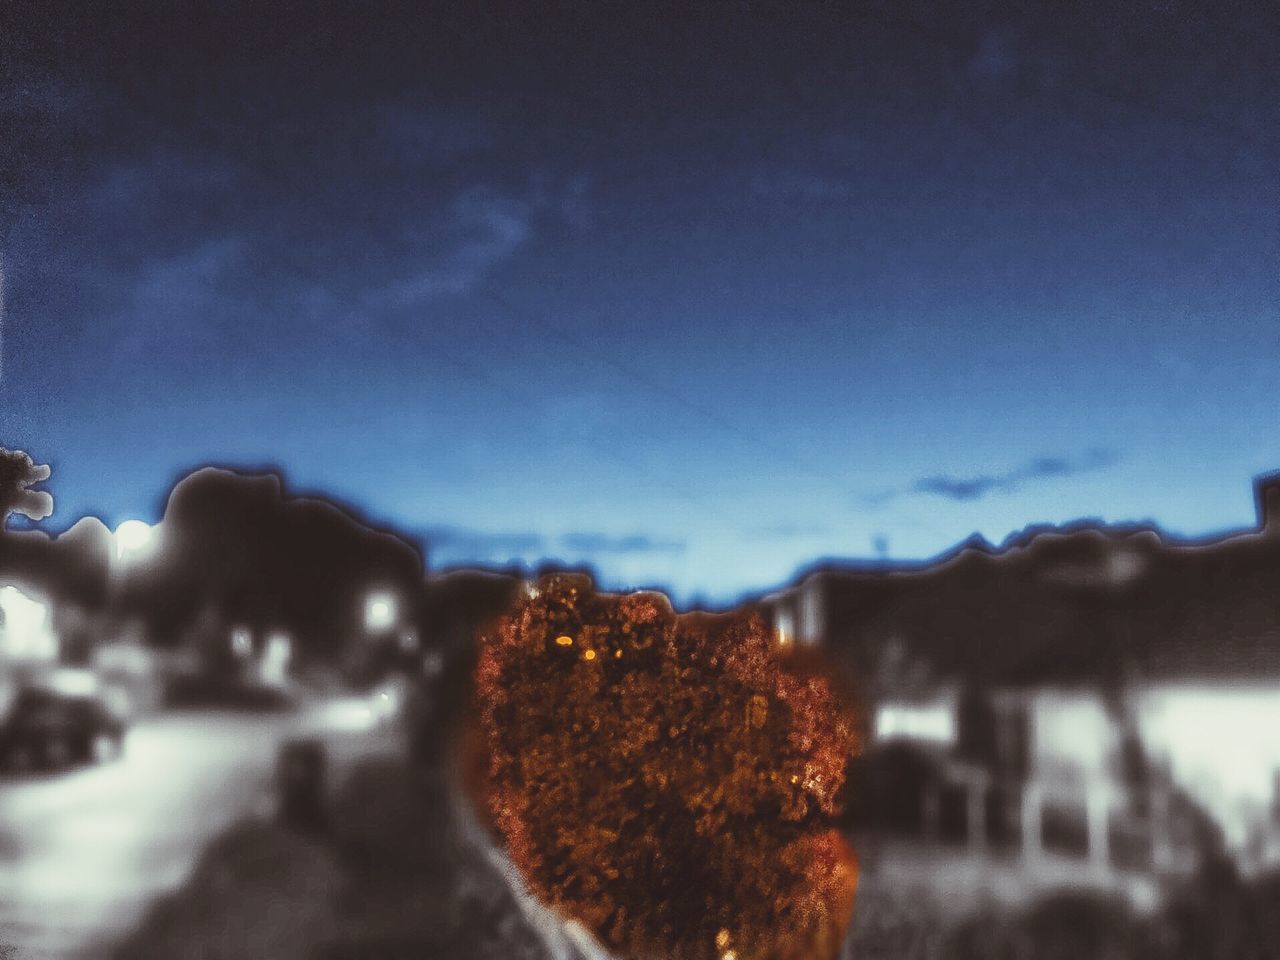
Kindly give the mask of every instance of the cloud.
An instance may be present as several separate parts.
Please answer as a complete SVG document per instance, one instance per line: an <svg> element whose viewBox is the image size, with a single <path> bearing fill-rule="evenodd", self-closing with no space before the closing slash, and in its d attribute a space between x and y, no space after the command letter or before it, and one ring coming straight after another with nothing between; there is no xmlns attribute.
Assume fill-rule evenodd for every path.
<svg viewBox="0 0 1280 960"><path fill-rule="evenodd" d="M980 81L1005 81L1015 76L1021 64L1021 59L1015 34L1011 30L998 28L985 31L980 39L977 50L974 55L966 64L966 71L970 77Z"/></svg>
<svg viewBox="0 0 1280 960"><path fill-rule="evenodd" d="M585 177L579 176L570 179L561 191L556 201L557 212L564 223L573 232L580 235L590 232L594 224L594 213L591 195L592 183Z"/></svg>
<svg viewBox="0 0 1280 960"><path fill-rule="evenodd" d="M532 531L489 531L454 525L439 525L425 529L423 533L430 552L470 560L486 560L498 557L526 556L545 552L547 541L543 535Z"/></svg>
<svg viewBox="0 0 1280 960"><path fill-rule="evenodd" d="M487 186L470 187L454 197L443 212L414 233L413 241L423 252L418 254L420 265L416 272L383 286L376 299L395 306L409 306L435 297L467 294L498 266L512 257L534 238L539 218L548 215L576 233L587 233L592 227L592 207L589 196L590 182L582 176L566 179L560 186L536 185L523 192L503 192Z"/></svg>
<svg viewBox="0 0 1280 960"><path fill-rule="evenodd" d="M789 203L819 202L850 199L855 195L853 182L836 177L800 172L761 174L754 177L751 184L752 193L759 199Z"/></svg>
<svg viewBox="0 0 1280 960"><path fill-rule="evenodd" d="M83 202L95 207L95 213L113 217L130 214L135 217L149 208L156 209L168 217L172 215L172 205L185 201L189 204L229 201L245 185L245 171L230 162L171 147L158 147L143 155L113 162L98 179L87 185ZM179 222L173 230L181 234L185 223Z"/></svg>
<svg viewBox="0 0 1280 960"><path fill-rule="evenodd" d="M193 302L203 305L219 298L226 278L242 261L246 251L245 243L239 238L232 236L200 241L193 246L147 264L134 279L129 311L135 315L156 317L158 326L173 327L172 317L188 315Z"/></svg>
<svg viewBox="0 0 1280 960"><path fill-rule="evenodd" d="M810 539L827 535L831 532L831 527L818 524L779 523L748 527L743 533L752 538L775 540Z"/></svg>
<svg viewBox="0 0 1280 960"><path fill-rule="evenodd" d="M104 372L121 369L145 368L161 379L191 363L204 364L209 356L218 355L224 370L230 365L225 348L243 341L242 319L248 312L232 287L250 252L243 240L234 236L200 239L167 255L145 261L132 269L120 268L114 276L102 269L93 278L106 303L116 302L113 309L102 311L103 320L83 333L82 347L96 356Z"/></svg>
<svg viewBox="0 0 1280 960"><path fill-rule="evenodd" d="M973 54L962 65L963 75L974 89L990 94L1005 90L1020 90L1025 93L1036 91L1047 92L1057 89L1061 83L1061 66L1059 59L1041 45L1035 45L1028 36L1008 26L998 26L985 30L979 37Z"/></svg>
<svg viewBox="0 0 1280 960"><path fill-rule="evenodd" d="M599 533L577 532L562 535L559 539L560 546L574 553L591 554L679 553L685 551L686 545L683 541L660 540L641 534L617 536Z"/></svg>
<svg viewBox="0 0 1280 960"><path fill-rule="evenodd" d="M499 139L499 127L473 111L434 106L410 105L396 100L377 104L371 108L375 139L383 155L414 163L433 163L450 162L483 153L493 148Z"/></svg>
<svg viewBox="0 0 1280 960"><path fill-rule="evenodd" d="M1114 451L1097 448L1091 448L1078 458L1055 456L1038 457L1008 471L963 477L947 474L935 474L919 478L906 489L880 491L863 497L863 502L871 506L879 506L905 495L934 495L957 502L973 502L994 494L1010 494L1031 483L1075 476L1100 470L1119 462L1119 457Z"/></svg>
<svg viewBox="0 0 1280 960"><path fill-rule="evenodd" d="M1011 492L1017 486L1013 473L1000 475L981 475L969 478L962 478L946 475L937 475L919 479L912 487L913 492L933 494L957 501L970 501L980 499L995 491Z"/></svg>
<svg viewBox="0 0 1280 960"><path fill-rule="evenodd" d="M424 230L418 231L418 239L427 252L425 262L417 272L382 288L380 299L395 305L405 306L443 295L466 294L495 267L515 254L530 238L537 206L534 201L505 196L483 189L468 190L455 198L445 213Z"/></svg>
<svg viewBox="0 0 1280 960"><path fill-rule="evenodd" d="M558 551L586 557L665 553L672 554L683 552L687 545L682 541L660 539L641 534L616 535L593 531L573 531L551 538L535 531L490 531L459 525L445 525L426 528L422 534L433 557L451 562L506 560L518 557L528 559L550 556Z"/></svg>

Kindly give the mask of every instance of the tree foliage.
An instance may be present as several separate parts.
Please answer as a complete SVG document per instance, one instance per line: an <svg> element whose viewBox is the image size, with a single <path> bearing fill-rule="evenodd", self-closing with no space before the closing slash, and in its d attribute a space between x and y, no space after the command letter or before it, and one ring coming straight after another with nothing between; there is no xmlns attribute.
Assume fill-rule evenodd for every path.
<svg viewBox="0 0 1280 960"><path fill-rule="evenodd" d="M364 598L374 588L397 596L405 618L416 614L412 606L421 590L422 558L408 542L376 529L327 500L288 495L282 477L274 473L250 474L205 467L180 479L169 495L152 564L131 571L125 602L149 620L157 640L176 642L208 610L215 611L219 637L225 624L243 624L256 632L281 628L299 641L294 653L331 662L362 648L353 642L363 628Z"/></svg>
<svg viewBox="0 0 1280 960"><path fill-rule="evenodd" d="M758 613L676 616L663 594L597 594L585 576L546 576L483 642L477 670L477 704L489 762L481 790L484 807L533 893L567 917L577 919L621 957L683 960L833 957L852 907L857 865L832 824L847 761L858 746L852 717L826 677L779 650Z"/></svg>
<svg viewBox="0 0 1280 960"><path fill-rule="evenodd" d="M33 520L42 520L53 512L53 497L46 491L29 489L51 477L49 465L36 464L31 456L23 451L0 448L0 528L11 513L19 513Z"/></svg>

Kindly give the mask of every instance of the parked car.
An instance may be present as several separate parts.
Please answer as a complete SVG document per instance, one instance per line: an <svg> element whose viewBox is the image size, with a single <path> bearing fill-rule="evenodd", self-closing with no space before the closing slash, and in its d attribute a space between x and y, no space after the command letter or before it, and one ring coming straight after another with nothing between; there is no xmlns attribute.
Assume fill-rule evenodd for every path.
<svg viewBox="0 0 1280 960"><path fill-rule="evenodd" d="M105 702L96 694L70 694L38 687L27 687L17 693L0 721L0 763L11 769L57 769L74 763L100 762L114 758L121 753L126 732L126 723L108 708Z"/></svg>

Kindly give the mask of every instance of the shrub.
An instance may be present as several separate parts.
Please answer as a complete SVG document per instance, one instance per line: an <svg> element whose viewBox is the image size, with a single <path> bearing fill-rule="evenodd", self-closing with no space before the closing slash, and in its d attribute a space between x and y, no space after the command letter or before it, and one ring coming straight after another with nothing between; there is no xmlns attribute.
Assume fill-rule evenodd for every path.
<svg viewBox="0 0 1280 960"><path fill-rule="evenodd" d="M482 642L476 681L479 729L489 759L480 789L483 806L532 892L567 918L577 919L620 956L688 960L831 957L836 952L851 909L857 873L852 855L832 826L847 760L858 746L852 719L826 676L779 649L758 613L676 616L661 593L597 594L585 576L548 576Z"/></svg>

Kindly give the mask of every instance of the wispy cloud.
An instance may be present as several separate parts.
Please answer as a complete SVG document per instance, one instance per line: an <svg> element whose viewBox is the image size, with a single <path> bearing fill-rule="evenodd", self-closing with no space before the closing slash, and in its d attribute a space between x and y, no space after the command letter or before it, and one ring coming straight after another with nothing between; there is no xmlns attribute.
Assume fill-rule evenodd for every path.
<svg viewBox="0 0 1280 960"><path fill-rule="evenodd" d="M482 184L465 188L444 202L438 213L427 217L424 225L409 232L406 243L394 255L405 264L398 277L378 286L370 298L374 305L404 307L441 297L465 295L486 279L498 267L518 254L551 223L559 223L578 234L591 229L592 213L588 180L580 176L560 179L537 177L525 189L505 190Z"/></svg>
<svg viewBox="0 0 1280 960"><path fill-rule="evenodd" d="M515 254L531 238L536 202L477 189L466 192L455 198L445 213L419 234L418 238L425 250L424 264L413 274L390 284L381 291L380 298L390 303L403 306L440 296L466 294L495 267Z"/></svg>
<svg viewBox="0 0 1280 960"><path fill-rule="evenodd" d="M620 535L591 531L573 531L553 537L534 531L491 531L459 525L441 524L424 529L422 534L432 554L447 561L489 561L522 558L530 560L558 554L571 558L587 558L648 554L675 554L686 550L685 541L662 539L638 533Z"/></svg>
<svg viewBox="0 0 1280 960"><path fill-rule="evenodd" d="M555 201L558 214L565 225L578 234L588 233L592 229L594 221L594 212L591 193L592 185L589 179L583 176L579 176L570 179L559 193Z"/></svg>
<svg viewBox="0 0 1280 960"><path fill-rule="evenodd" d="M380 150L393 157L412 162L451 162L491 150L499 139L499 129L486 118L473 111L433 106L411 105L397 100L376 104L370 111L374 128L374 136Z"/></svg>
<svg viewBox="0 0 1280 960"><path fill-rule="evenodd" d="M422 531L429 550L462 559L487 560L497 557L528 556L545 552L548 542L544 535L531 531L490 531L455 525L436 525Z"/></svg>
<svg viewBox="0 0 1280 960"><path fill-rule="evenodd" d="M576 532L562 535L559 539L561 547L574 553L594 555L607 554L615 555L645 553L679 553L685 550L686 544L682 541L656 539L642 534L616 536L600 533Z"/></svg>
<svg viewBox="0 0 1280 960"><path fill-rule="evenodd" d="M807 203L851 199L855 193L854 185L851 181L837 177L803 172L787 172L770 174L758 174L752 179L751 188L753 195L759 199L789 203Z"/></svg>
<svg viewBox="0 0 1280 960"><path fill-rule="evenodd" d="M1018 48L1016 35L1009 29L992 29L985 32L980 39L975 54L965 63L965 70L970 77L984 81L1003 81L1013 78L1020 66L1022 57Z"/></svg>
<svg viewBox="0 0 1280 960"><path fill-rule="evenodd" d="M245 312L237 298L227 291L229 280L243 263L248 249L239 237L230 236L197 241L194 245L144 263L131 272L121 270L118 279L101 270L97 276L98 284L110 289L118 288L123 295L113 321L92 329L85 345L113 363L129 365L152 362L157 358L189 358L207 356L244 336L238 324Z"/></svg>
<svg viewBox="0 0 1280 960"><path fill-rule="evenodd" d="M863 501L868 505L879 506L903 496L916 495L934 495L957 502L973 502L989 496L1013 493L1029 483L1065 478L1096 471L1112 466L1120 460L1114 451L1092 447L1079 457L1051 456L1038 457L1008 471L962 476L947 474L933 474L919 478L905 488L888 490L864 496Z"/></svg>
<svg viewBox="0 0 1280 960"><path fill-rule="evenodd" d="M829 534L831 528L818 524L778 523L748 527L743 531L747 536L754 539L782 540L811 539Z"/></svg>
<svg viewBox="0 0 1280 960"><path fill-rule="evenodd" d="M1049 50L1038 48L1021 32L1008 27L994 27L983 32L973 53L963 64L963 73L969 84L978 90L994 93L1002 89L1020 89L1025 92L1036 90L1048 91L1060 86L1060 65Z"/></svg>

